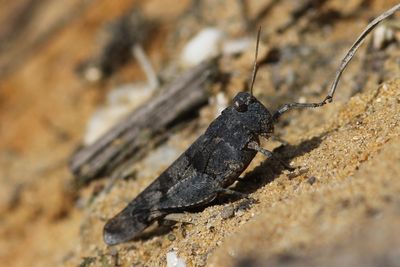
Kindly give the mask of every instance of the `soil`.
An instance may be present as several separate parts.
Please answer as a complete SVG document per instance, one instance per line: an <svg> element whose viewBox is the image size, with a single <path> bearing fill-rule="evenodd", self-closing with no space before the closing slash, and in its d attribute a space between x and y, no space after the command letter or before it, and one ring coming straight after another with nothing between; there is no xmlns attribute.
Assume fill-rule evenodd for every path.
<svg viewBox="0 0 400 267"><path fill-rule="evenodd" d="M162 72L170 65L178 65L177 59L184 44L202 28L212 25L224 30L232 38L255 34L258 24L262 26L260 57L264 63L260 68L254 90L254 95L272 110L281 104L291 101L317 101L323 98L342 56L371 18L398 2L389 0L347 0L315 1L313 6L297 16L299 7L308 1L246 1L249 20L245 21L238 1L206 0L194 9L189 1L108 1L104 0L78 1L17 1L1 1L0 30L0 261L5 266L166 266L166 253L172 250L190 266L396 266L400 257L400 238L396 234L400 220L400 99L398 19L390 19L385 25L394 31L394 37L377 50L367 41L344 74L333 102L320 109L295 111L287 113L275 127L277 135L289 144L283 145L275 141L264 141L263 146L285 161L298 168L293 173L283 169L276 161L257 156L232 189L249 194L249 199L222 198L203 210L189 215L192 223L179 223L158 228L144 238L109 248L102 241L102 228L106 220L114 215L139 193L203 132L212 120L215 108L214 101L202 108L197 119L183 125L164 143L135 165L138 172L135 179L119 180L108 194L97 195L98 189L107 184L107 179L100 179L79 190L72 186L73 178L68 168L68 160L81 141L87 121L111 88L119 84L144 80L145 76L135 61L130 62L110 78L100 83L92 84L82 81L74 71L77 65L92 54L98 46L96 36L105 23L114 19L136 4L148 16L161 21L156 35L149 40L146 50L156 70ZM242 89L251 74L254 48L236 56L223 56L220 61L220 69L231 76L224 85L215 84L211 92L223 92L229 100ZM160 161L164 151L174 151Z"/></svg>

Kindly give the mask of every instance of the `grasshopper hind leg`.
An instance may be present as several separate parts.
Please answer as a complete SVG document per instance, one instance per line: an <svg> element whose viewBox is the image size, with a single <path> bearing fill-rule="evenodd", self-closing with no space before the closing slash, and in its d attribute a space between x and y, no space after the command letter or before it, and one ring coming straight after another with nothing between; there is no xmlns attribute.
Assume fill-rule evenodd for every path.
<svg viewBox="0 0 400 267"><path fill-rule="evenodd" d="M206 174L202 174L200 175L194 175L186 178L180 181L168 190L164 198L160 202L160 203L153 208L156 210L185 210L183 209L188 208L197 207L209 203L214 200L223 189L221 187L215 180L215 179Z"/></svg>

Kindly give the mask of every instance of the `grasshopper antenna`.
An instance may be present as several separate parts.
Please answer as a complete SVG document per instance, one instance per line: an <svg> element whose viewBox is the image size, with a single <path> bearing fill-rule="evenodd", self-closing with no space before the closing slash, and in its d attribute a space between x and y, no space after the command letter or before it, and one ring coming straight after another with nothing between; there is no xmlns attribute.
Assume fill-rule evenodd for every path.
<svg viewBox="0 0 400 267"><path fill-rule="evenodd" d="M400 9L400 4L398 4L383 13L368 24L364 30L356 40L346 54L336 72L336 74L330 89L327 95L324 100L318 103L288 103L278 108L273 115L273 120L275 121L284 113L289 110L299 108L314 108L323 106L328 103L332 102L334 94L342 74L345 69L354 56L358 49L361 45L370 32L381 22L393 14Z"/></svg>
<svg viewBox="0 0 400 267"><path fill-rule="evenodd" d="M258 69L257 56L258 58L258 52L260 37L261 29L261 25L258 30L257 36L256 47L254 63L253 67L252 78L250 88L250 92L252 96L253 94L253 88L254 84Z"/></svg>

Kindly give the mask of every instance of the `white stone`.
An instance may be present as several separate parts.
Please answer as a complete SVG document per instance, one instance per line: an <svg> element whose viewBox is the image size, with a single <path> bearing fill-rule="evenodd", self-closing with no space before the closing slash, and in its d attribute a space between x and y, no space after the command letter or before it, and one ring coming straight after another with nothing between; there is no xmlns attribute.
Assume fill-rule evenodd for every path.
<svg viewBox="0 0 400 267"><path fill-rule="evenodd" d="M99 81L102 77L102 75L101 71L98 67L90 66L89 68L84 71L84 77L87 81L91 82L95 82Z"/></svg>
<svg viewBox="0 0 400 267"><path fill-rule="evenodd" d="M249 49L252 44L254 44L254 40L250 39L252 38L245 37L243 38L236 39L232 40L226 40L223 44L223 49L222 47L223 53L223 54L228 55L234 55L242 53Z"/></svg>
<svg viewBox="0 0 400 267"><path fill-rule="evenodd" d="M192 38L185 46L181 55L181 61L184 66L187 67L195 66L205 60L217 56L221 53L221 47L224 36L224 33L220 30L216 28L205 28Z"/></svg>
<svg viewBox="0 0 400 267"><path fill-rule="evenodd" d="M216 112L215 117L218 117L222 112L228 105L228 100L223 92L218 92L215 98L216 106Z"/></svg>
<svg viewBox="0 0 400 267"><path fill-rule="evenodd" d="M372 44L373 48L378 50L383 48L384 45L394 39L394 33L393 29L392 29L386 25L382 24L384 25L379 25L376 29L373 34Z"/></svg>
<svg viewBox="0 0 400 267"><path fill-rule="evenodd" d="M178 257L176 252L175 251L171 251L166 254L167 261L167 267L186 267L184 260Z"/></svg>

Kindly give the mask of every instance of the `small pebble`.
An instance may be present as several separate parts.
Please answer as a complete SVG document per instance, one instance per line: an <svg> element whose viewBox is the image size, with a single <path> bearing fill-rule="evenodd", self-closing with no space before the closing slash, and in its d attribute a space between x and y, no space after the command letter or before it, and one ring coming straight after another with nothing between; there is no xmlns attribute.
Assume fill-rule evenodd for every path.
<svg viewBox="0 0 400 267"><path fill-rule="evenodd" d="M245 213L246 212L242 209L240 209L236 211L236 216L239 217L243 216Z"/></svg>
<svg viewBox="0 0 400 267"><path fill-rule="evenodd" d="M222 219L226 219L230 218L234 216L234 207L231 205L224 207L222 210L220 215Z"/></svg>
<svg viewBox="0 0 400 267"><path fill-rule="evenodd" d="M210 232L213 233L214 233L215 229L215 226L213 225L208 225L207 227Z"/></svg>
<svg viewBox="0 0 400 267"><path fill-rule="evenodd" d="M381 212L378 208L374 207L367 207L365 212L368 217L374 217L378 216Z"/></svg>
<svg viewBox="0 0 400 267"><path fill-rule="evenodd" d="M193 243L191 247L191 254L193 255L197 255L198 251L200 250L200 246L196 243Z"/></svg>
<svg viewBox="0 0 400 267"><path fill-rule="evenodd" d="M299 98L298 101L300 103L306 103L307 101L306 97L303 96Z"/></svg>
<svg viewBox="0 0 400 267"><path fill-rule="evenodd" d="M187 232L185 228L183 227L182 226L181 233L182 237L185 238L186 238L187 234Z"/></svg>
<svg viewBox="0 0 400 267"><path fill-rule="evenodd" d="M316 181L317 180L315 176L312 176L308 178L307 181L310 185L313 185Z"/></svg>
<svg viewBox="0 0 400 267"><path fill-rule="evenodd" d="M308 170L308 168L304 167L300 167L302 168L297 168L293 171L288 173L287 175L289 179L292 179L307 172Z"/></svg>
<svg viewBox="0 0 400 267"><path fill-rule="evenodd" d="M167 238L168 238L169 241L173 241L176 240L176 236L173 234L168 234Z"/></svg>
<svg viewBox="0 0 400 267"><path fill-rule="evenodd" d="M206 253L204 254L199 257L197 263L196 261L197 266L206 266L207 264L208 253Z"/></svg>
<svg viewBox="0 0 400 267"><path fill-rule="evenodd" d="M84 71L83 75L86 80L90 82L96 82L100 80L103 76L102 72L101 71L98 67L94 66L88 66Z"/></svg>
<svg viewBox="0 0 400 267"><path fill-rule="evenodd" d="M238 204L236 208L236 215L237 215L241 212L243 212L251 208L251 205L257 203L257 200L252 198L247 198L249 199L245 199Z"/></svg>

